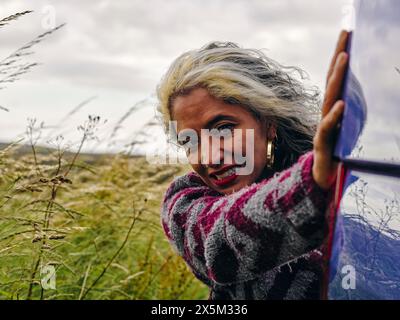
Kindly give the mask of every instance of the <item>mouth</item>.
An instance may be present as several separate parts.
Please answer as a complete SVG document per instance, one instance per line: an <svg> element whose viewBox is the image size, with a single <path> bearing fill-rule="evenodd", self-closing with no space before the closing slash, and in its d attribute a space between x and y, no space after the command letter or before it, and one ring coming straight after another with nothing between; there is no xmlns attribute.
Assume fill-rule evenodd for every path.
<svg viewBox="0 0 400 320"><path fill-rule="evenodd" d="M237 171L237 169L242 166L235 166L228 168L222 172L217 174L213 173L209 175L214 184L220 187L222 186L226 186L230 184L235 181L238 176Z"/></svg>

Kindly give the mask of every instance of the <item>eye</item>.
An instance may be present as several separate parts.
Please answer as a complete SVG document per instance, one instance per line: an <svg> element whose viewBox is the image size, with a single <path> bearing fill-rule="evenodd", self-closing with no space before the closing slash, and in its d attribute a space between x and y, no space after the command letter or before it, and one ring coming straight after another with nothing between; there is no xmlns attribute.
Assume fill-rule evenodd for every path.
<svg viewBox="0 0 400 320"><path fill-rule="evenodd" d="M235 125L232 123L227 123L217 126L216 130L217 129L219 131L226 130L226 129L230 131L232 131Z"/></svg>

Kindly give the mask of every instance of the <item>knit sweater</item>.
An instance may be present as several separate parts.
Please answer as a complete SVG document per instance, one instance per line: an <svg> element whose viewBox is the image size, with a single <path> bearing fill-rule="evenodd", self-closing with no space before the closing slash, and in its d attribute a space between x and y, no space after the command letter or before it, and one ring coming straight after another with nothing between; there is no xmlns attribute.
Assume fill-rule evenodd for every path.
<svg viewBox="0 0 400 320"><path fill-rule="evenodd" d="M163 229L171 244L188 265L196 277L206 284L210 289L210 299L319 299L322 276L322 255L320 249L323 240L328 192L320 188L315 182L312 176L313 153L310 151L300 157L296 163L287 169L228 195L221 194L207 186L194 171L175 178L165 193L161 211L161 218Z"/></svg>

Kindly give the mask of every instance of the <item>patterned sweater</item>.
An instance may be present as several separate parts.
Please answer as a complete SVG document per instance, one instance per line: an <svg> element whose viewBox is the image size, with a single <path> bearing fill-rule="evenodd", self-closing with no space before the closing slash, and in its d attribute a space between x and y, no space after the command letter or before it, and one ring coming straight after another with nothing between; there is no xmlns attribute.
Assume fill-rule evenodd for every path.
<svg viewBox="0 0 400 320"><path fill-rule="evenodd" d="M210 299L319 299L322 276L322 262L320 249L324 234L328 192L320 188L312 178L313 153L311 151L301 156L293 166L269 178L253 184L228 195L221 194L207 186L194 171L175 178L165 193L161 211L162 226L171 244L187 263L196 277L206 284L210 289Z"/></svg>

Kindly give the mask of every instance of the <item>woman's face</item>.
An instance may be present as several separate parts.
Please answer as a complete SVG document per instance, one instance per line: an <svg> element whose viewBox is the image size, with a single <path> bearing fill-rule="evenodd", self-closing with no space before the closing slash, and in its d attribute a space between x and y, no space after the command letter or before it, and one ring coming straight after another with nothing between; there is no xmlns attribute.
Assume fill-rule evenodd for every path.
<svg viewBox="0 0 400 320"><path fill-rule="evenodd" d="M227 103L210 95L205 88L195 88L187 94L177 96L173 101L171 108L171 119L176 121L177 135L185 135L185 132L195 132L198 138L196 145L191 144L189 152L186 146L188 159L193 169L209 187L223 194L229 194L255 182L261 175L266 166L267 136L273 136L272 130L267 130L266 123L259 120L242 106ZM232 134L232 138L220 138L216 140L209 137L205 140L200 129L210 129L223 130ZM253 166L249 173L244 175L236 173L235 169L248 166L249 161L253 161ZM246 129L252 129L254 133L254 148L246 145L250 143L246 139ZM242 135L241 141L233 137L236 135ZM180 145L185 145L185 141L180 141ZM246 159L244 163L236 159ZM215 141L220 141L216 145Z"/></svg>

